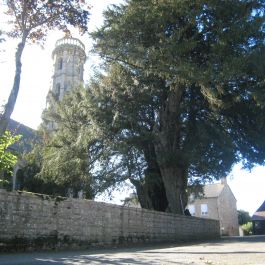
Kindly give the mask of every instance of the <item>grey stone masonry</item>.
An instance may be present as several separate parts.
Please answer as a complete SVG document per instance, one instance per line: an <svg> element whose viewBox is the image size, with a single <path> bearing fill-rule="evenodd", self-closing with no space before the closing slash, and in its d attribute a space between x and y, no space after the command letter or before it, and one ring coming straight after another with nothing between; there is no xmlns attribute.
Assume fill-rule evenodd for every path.
<svg viewBox="0 0 265 265"><path fill-rule="evenodd" d="M52 55L54 62L54 68L52 80L52 91L57 98L57 100L61 100L66 92L82 84L83 84L83 80L84 64L86 60L85 47L83 43L79 40L71 37L64 37L56 42L55 48Z"/></svg>
<svg viewBox="0 0 265 265"><path fill-rule="evenodd" d="M203 219L195 217L185 216L153 211L144 209L124 207L105 203L92 201L58 197L54 198L46 195L21 192L8 192L4 190L0 190L0 251L46 249L87 248L93 246L104 246L127 245L137 243L152 243L167 242L190 241L205 239L214 239L219 237L219 222L215 220Z"/></svg>

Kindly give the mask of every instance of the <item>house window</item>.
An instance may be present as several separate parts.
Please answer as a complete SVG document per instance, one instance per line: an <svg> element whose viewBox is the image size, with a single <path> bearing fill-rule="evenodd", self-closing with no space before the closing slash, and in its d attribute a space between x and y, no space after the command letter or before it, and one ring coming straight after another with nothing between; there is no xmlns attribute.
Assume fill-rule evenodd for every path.
<svg viewBox="0 0 265 265"><path fill-rule="evenodd" d="M206 204L201 204L201 215L208 215L208 205Z"/></svg>
<svg viewBox="0 0 265 265"><path fill-rule="evenodd" d="M188 207L189 211L192 216L195 216L195 205L188 205Z"/></svg>
<svg viewBox="0 0 265 265"><path fill-rule="evenodd" d="M59 58L58 63L58 70L61 70L63 67L63 58Z"/></svg>

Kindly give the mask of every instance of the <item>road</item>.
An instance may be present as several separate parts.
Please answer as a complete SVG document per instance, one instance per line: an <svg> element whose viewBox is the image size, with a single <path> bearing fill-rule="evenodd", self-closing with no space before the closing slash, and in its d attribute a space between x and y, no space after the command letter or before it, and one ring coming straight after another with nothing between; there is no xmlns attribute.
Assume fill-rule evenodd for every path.
<svg viewBox="0 0 265 265"><path fill-rule="evenodd" d="M175 244L169 245L127 248L123 248L96 250L91 250L75 252L50 252L34 253L12 254L0 254L0 265L84 265L88 264L99 265L103 264L114 265L165 265L169 264L178 265L265 265L265 236L254 236L252 237L238 238L240 237L222 239L218 241L203 243L180 245Z"/></svg>

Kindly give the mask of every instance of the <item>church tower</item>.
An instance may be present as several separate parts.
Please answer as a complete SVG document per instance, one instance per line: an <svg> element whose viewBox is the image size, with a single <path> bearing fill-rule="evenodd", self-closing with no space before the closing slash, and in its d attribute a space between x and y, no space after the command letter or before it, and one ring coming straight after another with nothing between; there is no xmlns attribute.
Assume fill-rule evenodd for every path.
<svg viewBox="0 0 265 265"><path fill-rule="evenodd" d="M63 38L56 41L55 48L52 53L53 63L53 72L51 88L48 94L46 103L48 108L50 101L50 93L54 97L56 101L61 101L65 93L73 88L83 84L83 78L84 66L86 59L85 47L83 43L78 39L67 36ZM56 127L56 123L53 121L49 121L47 124L47 128L50 130L54 130Z"/></svg>
<svg viewBox="0 0 265 265"><path fill-rule="evenodd" d="M54 63L54 68L53 72L52 81L51 91L57 100L61 100L66 92L79 85L83 84L83 80L84 64L86 60L85 47L83 43L79 40L75 38L69 37L64 37L56 42L55 48L53 51L52 56Z"/></svg>

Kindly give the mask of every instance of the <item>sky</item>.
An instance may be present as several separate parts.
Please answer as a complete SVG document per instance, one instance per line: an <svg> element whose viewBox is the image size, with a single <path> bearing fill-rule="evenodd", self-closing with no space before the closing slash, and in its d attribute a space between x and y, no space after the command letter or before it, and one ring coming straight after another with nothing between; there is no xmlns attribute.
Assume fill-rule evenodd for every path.
<svg viewBox="0 0 265 265"><path fill-rule="evenodd" d="M51 54L57 39L64 37L63 33L56 31L52 31L48 36L43 49L37 45L27 45L22 56L22 74L19 94L14 111L12 115L13 119L30 127L36 129L41 122L41 115L46 105L46 96L50 88L53 65ZM257 166L250 172L241 169L241 165L239 164L234 166L231 172L227 177L229 185L237 200L237 207L249 212L252 215L263 202L265 199L265 167ZM17 40L8 40L0 45L0 106L6 101L12 87L14 73L15 53L17 44ZM91 31L95 29L101 25L103 21L102 12L109 4L118 4L123 0L90 0L92 6L89 26ZM92 46L92 42L88 36L80 36L74 33L72 37L77 37L86 45L87 61L85 65L84 80L88 83L89 77L93 75L93 69L99 62L98 58L89 52ZM129 188L124 191L115 191L110 202L120 204L124 198L132 192ZM0 12L0 29L6 30L8 26L6 18ZM108 200L107 197L101 197L100 200Z"/></svg>

